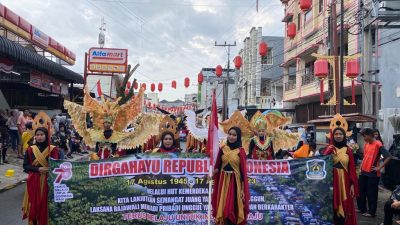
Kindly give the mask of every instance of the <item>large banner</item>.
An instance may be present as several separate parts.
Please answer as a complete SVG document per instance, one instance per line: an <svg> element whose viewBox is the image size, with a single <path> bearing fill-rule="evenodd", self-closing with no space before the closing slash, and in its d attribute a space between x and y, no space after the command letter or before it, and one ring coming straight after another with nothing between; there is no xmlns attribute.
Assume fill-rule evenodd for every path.
<svg viewBox="0 0 400 225"><path fill-rule="evenodd" d="M135 224L207 224L208 194L208 184L207 177L209 166L209 159L204 154L138 154L123 158L116 158L107 160L84 162L50 161L51 169L49 180L49 204L50 224L58 225L63 224L106 224L110 225ZM332 224L332 164L330 156L321 156L307 159L266 161L252 160L247 161L251 197L248 224L314 224L325 225Z"/></svg>

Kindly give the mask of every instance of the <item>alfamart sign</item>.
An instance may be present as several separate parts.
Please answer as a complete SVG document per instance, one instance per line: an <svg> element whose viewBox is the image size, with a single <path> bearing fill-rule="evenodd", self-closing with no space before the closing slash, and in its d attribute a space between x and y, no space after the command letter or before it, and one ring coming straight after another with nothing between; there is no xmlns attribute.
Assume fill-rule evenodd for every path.
<svg viewBox="0 0 400 225"><path fill-rule="evenodd" d="M127 61L128 53L127 49L102 48L91 48L89 51L89 58L88 60L89 70L94 72L125 73L127 68Z"/></svg>

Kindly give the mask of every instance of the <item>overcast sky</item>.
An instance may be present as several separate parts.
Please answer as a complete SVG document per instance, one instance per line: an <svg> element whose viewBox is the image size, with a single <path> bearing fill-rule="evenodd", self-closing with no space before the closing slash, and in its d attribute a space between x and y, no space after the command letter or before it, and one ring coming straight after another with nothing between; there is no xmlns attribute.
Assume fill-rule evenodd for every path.
<svg viewBox="0 0 400 225"><path fill-rule="evenodd" d="M256 0L0 0L0 2L11 9L50 36L77 54L76 65L70 67L74 72L83 73L84 52L91 47L97 47L98 34L102 15L106 19L106 42L105 47L122 48L128 48L129 63L134 65L140 62L140 67L134 75L140 82L155 83L164 82L164 91L159 95L160 99L174 100L178 98L183 99L185 93L192 93L197 92L197 75L202 67L214 67L219 64L226 65L227 57L226 50L222 47L214 47L214 41L232 43L236 41L238 46L233 48L231 52L234 57L243 45L243 41L252 27L262 26L264 36L284 36L284 25L281 20L285 11L279 0L259 0L259 13L256 12ZM183 86L183 80L187 75L191 80L191 87L186 90ZM172 80L176 80L178 86L176 90L170 88Z"/></svg>

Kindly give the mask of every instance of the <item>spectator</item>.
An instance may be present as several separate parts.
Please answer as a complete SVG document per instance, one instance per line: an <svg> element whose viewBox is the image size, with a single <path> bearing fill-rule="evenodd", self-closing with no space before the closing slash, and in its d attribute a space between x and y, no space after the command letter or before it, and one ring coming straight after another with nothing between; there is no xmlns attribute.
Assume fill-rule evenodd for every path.
<svg viewBox="0 0 400 225"><path fill-rule="evenodd" d="M8 163L8 161L6 159L6 154L9 142L9 135L8 130L6 125L8 118L7 114L3 111L0 110L0 150L1 152L0 156L2 157L0 161L2 162L0 163Z"/></svg>
<svg viewBox="0 0 400 225"><path fill-rule="evenodd" d="M52 143L58 147L60 151L61 152L63 152L69 159L73 158L71 154L70 143L69 145L70 139L70 134L66 128L66 126L64 123L60 123L59 126L59 131L54 134L52 138Z"/></svg>
<svg viewBox="0 0 400 225"><path fill-rule="evenodd" d="M32 122L29 122L25 124L25 130L22 135L21 139L23 152L25 154L26 151L29 146L32 145L33 139L33 133Z"/></svg>
<svg viewBox="0 0 400 225"><path fill-rule="evenodd" d="M392 225L393 223L393 216L396 215L400 216L400 186L397 186L397 187L393 192L389 200L387 201L386 202L384 208L384 223L380 224L383 225ZM399 223L400 225L400 221L396 221L398 225Z"/></svg>
<svg viewBox="0 0 400 225"><path fill-rule="evenodd" d="M380 172L383 167L390 161L391 157L390 153L386 150L380 141L375 140L374 135L374 130L370 128L364 128L361 132L365 142L364 149L364 157L361 164L361 172L359 178L359 182L360 194L357 200L358 210L366 217L375 217L376 215L377 204L378 194L378 187L381 173ZM384 158L384 162L380 165L380 158L381 154ZM367 201L368 203L368 209L367 206Z"/></svg>
<svg viewBox="0 0 400 225"><path fill-rule="evenodd" d="M23 159L23 158L20 152L18 151L17 150L19 143L18 124L19 112L16 110L12 110L10 114L11 114L6 124L9 130L9 134L11 139L11 146L14 152L17 152L17 157L21 159Z"/></svg>

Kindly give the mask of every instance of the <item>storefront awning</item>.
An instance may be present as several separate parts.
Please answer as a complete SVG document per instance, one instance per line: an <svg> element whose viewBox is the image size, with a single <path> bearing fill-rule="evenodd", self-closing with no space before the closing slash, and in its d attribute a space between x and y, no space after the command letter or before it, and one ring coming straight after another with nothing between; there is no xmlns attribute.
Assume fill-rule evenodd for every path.
<svg viewBox="0 0 400 225"><path fill-rule="evenodd" d="M0 54L10 58L18 63L27 65L33 68L42 72L45 72L54 77L63 80L70 82L77 83L83 83L83 78L81 75L70 70L61 65L54 62L48 59L25 48L19 44L13 42L2 36L0 36Z"/></svg>

